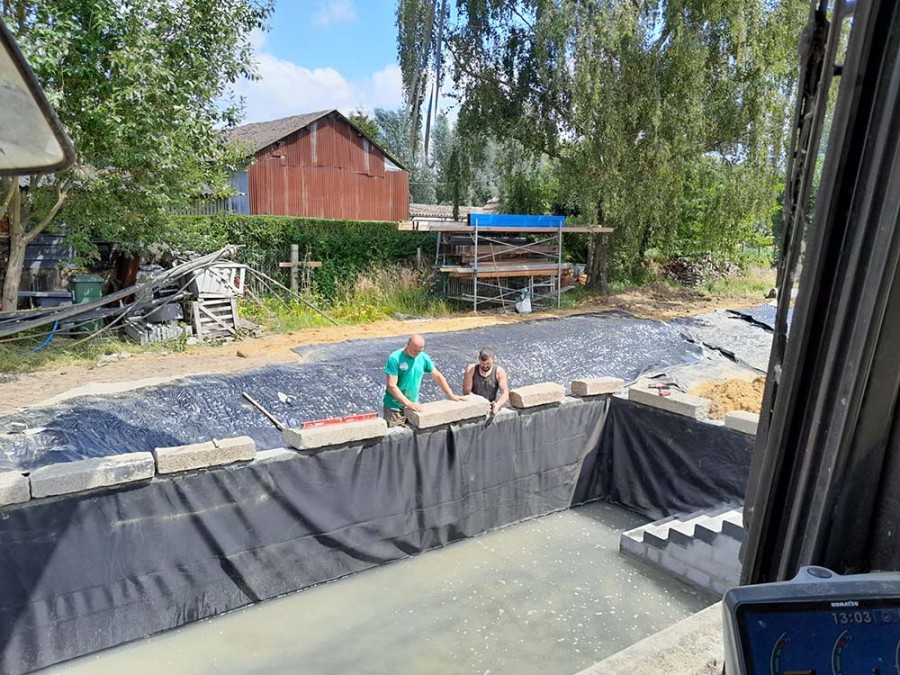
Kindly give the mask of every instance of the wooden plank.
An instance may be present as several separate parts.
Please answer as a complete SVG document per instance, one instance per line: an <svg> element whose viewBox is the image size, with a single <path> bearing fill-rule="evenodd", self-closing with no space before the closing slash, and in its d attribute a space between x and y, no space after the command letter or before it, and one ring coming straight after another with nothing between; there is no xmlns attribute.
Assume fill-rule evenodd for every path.
<svg viewBox="0 0 900 675"><path fill-rule="evenodd" d="M296 263L292 262L279 262L279 267L282 268L306 267L309 268L322 268L322 261L301 261Z"/></svg>
<svg viewBox="0 0 900 675"><path fill-rule="evenodd" d="M494 271L484 272L479 269L478 278L495 278L518 277L543 276L558 276L558 270L554 269L545 269L541 270L534 270L528 271L524 270L516 271ZM461 271L450 272L449 276L455 278L471 278L475 275L473 270Z"/></svg>

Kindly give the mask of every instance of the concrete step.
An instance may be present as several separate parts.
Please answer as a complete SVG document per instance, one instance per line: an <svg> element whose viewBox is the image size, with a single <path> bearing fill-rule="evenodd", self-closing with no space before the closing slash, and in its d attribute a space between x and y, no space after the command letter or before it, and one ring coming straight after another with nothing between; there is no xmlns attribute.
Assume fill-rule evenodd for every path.
<svg viewBox="0 0 900 675"><path fill-rule="evenodd" d="M740 572L739 550L744 538L741 507L728 506L689 514L677 514L620 534L620 552L640 560L694 587L710 593L719 594L738 583Z"/></svg>

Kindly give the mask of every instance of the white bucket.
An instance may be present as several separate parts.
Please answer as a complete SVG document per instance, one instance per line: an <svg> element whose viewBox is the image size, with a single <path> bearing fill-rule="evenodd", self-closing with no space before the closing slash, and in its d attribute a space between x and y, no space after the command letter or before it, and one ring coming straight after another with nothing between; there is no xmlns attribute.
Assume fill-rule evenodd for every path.
<svg viewBox="0 0 900 675"><path fill-rule="evenodd" d="M515 308L518 313L523 314L532 313L531 300L526 294L523 299L515 303Z"/></svg>

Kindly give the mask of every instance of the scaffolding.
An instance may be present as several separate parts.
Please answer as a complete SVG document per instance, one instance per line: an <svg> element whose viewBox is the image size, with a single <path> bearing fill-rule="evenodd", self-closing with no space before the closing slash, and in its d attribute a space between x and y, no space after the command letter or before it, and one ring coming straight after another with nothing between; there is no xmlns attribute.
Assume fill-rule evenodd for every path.
<svg viewBox="0 0 900 675"><path fill-rule="evenodd" d="M437 232L435 268L439 273L439 292L447 298L470 303L476 312L481 304L513 305L527 294L534 303L553 302L560 307L565 278L571 276L574 281L573 265L563 262L563 233L610 233L613 229L594 226L565 226L565 217L483 214L472 213L466 221L450 221L433 218L414 219L412 229Z"/></svg>

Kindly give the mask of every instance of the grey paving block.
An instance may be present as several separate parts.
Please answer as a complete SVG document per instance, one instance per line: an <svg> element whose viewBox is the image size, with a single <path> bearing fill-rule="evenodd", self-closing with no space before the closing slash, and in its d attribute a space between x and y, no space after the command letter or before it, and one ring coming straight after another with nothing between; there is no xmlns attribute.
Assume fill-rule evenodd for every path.
<svg viewBox="0 0 900 675"><path fill-rule="evenodd" d="M34 498L76 493L94 489L119 485L152 478L154 474L154 463L152 453L141 452L48 465L34 470L30 475L31 493Z"/></svg>
<svg viewBox="0 0 900 675"><path fill-rule="evenodd" d="M518 388L510 391L510 404L515 408L528 408L560 402L566 396L565 388L561 385L551 382L543 382Z"/></svg>
<svg viewBox="0 0 900 675"><path fill-rule="evenodd" d="M155 459L157 474L168 474L252 460L255 455L255 443L252 438L244 436L174 447L158 448L154 450L153 455Z"/></svg>
<svg viewBox="0 0 900 675"><path fill-rule="evenodd" d="M733 411L726 414L725 423L727 427L740 432L751 435L756 435L759 421L759 415L757 414L745 411Z"/></svg>
<svg viewBox="0 0 900 675"><path fill-rule="evenodd" d="M28 501L31 496L28 478L17 472L2 472L0 475L0 506L4 506Z"/></svg>
<svg viewBox="0 0 900 675"><path fill-rule="evenodd" d="M387 422L382 418L378 417L373 419L307 428L288 429L283 432L283 440L294 448L300 450L310 450L333 446L344 445L360 441L384 437L388 431Z"/></svg>
<svg viewBox="0 0 900 675"><path fill-rule="evenodd" d="M615 394L622 390L624 386L624 380L620 378L610 377L602 377L598 378L590 378L573 380L570 385L571 393L576 396L593 396L607 394Z"/></svg>
<svg viewBox="0 0 900 675"><path fill-rule="evenodd" d="M470 393L461 401L442 400L423 404L423 410L419 412L407 409L406 413L409 424L418 429L429 428L446 424L480 417L485 418L490 412L490 403L487 399Z"/></svg>
<svg viewBox="0 0 900 675"><path fill-rule="evenodd" d="M709 399L699 397L672 390L669 391L667 396L661 396L658 390L634 386L629 389L629 400L654 407L698 420L707 420L711 403Z"/></svg>

